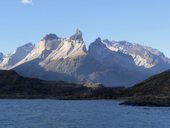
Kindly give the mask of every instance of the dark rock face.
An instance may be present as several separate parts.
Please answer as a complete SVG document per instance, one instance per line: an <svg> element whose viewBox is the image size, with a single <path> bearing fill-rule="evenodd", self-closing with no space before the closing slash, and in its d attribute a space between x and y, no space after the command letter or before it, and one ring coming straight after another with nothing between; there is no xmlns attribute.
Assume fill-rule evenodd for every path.
<svg viewBox="0 0 170 128"><path fill-rule="evenodd" d="M48 34L42 39L44 40L48 41L46 40L52 40L60 38L56 35L54 34Z"/></svg>
<svg viewBox="0 0 170 128"><path fill-rule="evenodd" d="M149 78L143 82L134 86L134 87L128 89L128 91L126 93L127 97L131 97L127 101L122 104L130 105L145 106L170 106L170 70L167 71Z"/></svg>
<svg viewBox="0 0 170 128"><path fill-rule="evenodd" d="M136 66L131 56L118 51L116 52L111 50L107 48L105 44L103 44L100 38L97 38L94 42L90 44L88 51L88 55L98 62L99 65L99 63L106 69L97 74L98 76L98 82L99 80L101 84L102 82L105 86L109 85L116 86L131 86L148 77L148 75L147 73L143 73L138 66ZM137 74L139 75L136 75Z"/></svg>

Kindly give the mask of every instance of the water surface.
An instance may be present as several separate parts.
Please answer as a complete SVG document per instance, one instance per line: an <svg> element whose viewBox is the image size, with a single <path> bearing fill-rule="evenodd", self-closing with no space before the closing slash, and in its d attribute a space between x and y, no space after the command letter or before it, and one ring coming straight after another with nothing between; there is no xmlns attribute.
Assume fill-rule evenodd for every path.
<svg viewBox="0 0 170 128"><path fill-rule="evenodd" d="M102 100L94 101L96 100L88 101L70 101L48 100L0 100L0 128L170 128L170 108L166 107L167 108L161 107L143 107L121 106L120 107L119 102L110 100Z"/></svg>

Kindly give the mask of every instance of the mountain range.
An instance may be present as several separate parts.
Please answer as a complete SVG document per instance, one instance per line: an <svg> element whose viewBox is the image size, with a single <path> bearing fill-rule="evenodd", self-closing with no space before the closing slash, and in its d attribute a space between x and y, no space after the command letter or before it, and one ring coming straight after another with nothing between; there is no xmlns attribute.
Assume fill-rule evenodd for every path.
<svg viewBox="0 0 170 128"><path fill-rule="evenodd" d="M170 68L170 59L166 57L163 53L155 49L137 44L132 43L125 41L109 41L108 39L102 40L101 38L97 38L94 42L91 43L87 49L84 41L82 35L82 33L78 28L75 33L68 38L61 38L54 34L49 34L47 35L34 45L30 43L24 45L18 48L13 52L7 55L3 55L3 53L0 53L0 69L8 70L12 69L21 75L29 77L37 78L45 80L61 80L69 82L80 83L100 83L106 86L130 86L135 84L144 80L150 76L161 72L166 70Z"/></svg>

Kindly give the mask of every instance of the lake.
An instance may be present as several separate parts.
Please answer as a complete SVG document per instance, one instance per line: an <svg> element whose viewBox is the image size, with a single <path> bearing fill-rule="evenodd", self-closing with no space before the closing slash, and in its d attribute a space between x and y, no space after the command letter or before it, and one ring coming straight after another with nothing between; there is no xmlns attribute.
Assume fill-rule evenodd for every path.
<svg viewBox="0 0 170 128"><path fill-rule="evenodd" d="M70 101L48 100L0 100L0 128L170 128L170 108L166 107L140 107L124 106L120 106L118 101L106 100L102 100L80 101Z"/></svg>

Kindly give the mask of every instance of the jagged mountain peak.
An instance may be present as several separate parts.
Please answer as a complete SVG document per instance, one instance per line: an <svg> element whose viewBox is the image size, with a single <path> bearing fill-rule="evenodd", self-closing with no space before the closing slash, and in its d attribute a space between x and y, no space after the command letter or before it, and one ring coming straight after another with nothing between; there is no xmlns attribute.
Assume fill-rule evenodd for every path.
<svg viewBox="0 0 170 128"><path fill-rule="evenodd" d="M109 55L111 51L108 49L104 43L102 43L102 40L99 36L94 42L89 45L88 54L91 56L96 57L97 56L96 60L97 59L101 59L101 61L103 57L104 58L108 53Z"/></svg>
<svg viewBox="0 0 170 128"><path fill-rule="evenodd" d="M48 34L41 40L36 44L34 48L21 62L17 63L18 64L13 67L15 67L19 65L23 64L27 62L33 61L37 59L41 61L38 63L46 66L48 62L49 66L51 63L56 61L60 59L73 58L75 58L79 56L83 56L85 55L87 51L85 45L83 41L80 37L82 37L82 32L81 34L80 30L77 30L75 35L74 40L66 38L60 38L54 34Z"/></svg>
<svg viewBox="0 0 170 128"><path fill-rule="evenodd" d="M61 38L59 37L55 34L50 33L50 34L45 35L44 38L43 38L37 43L33 52L36 53L40 54L45 50L55 50L58 46L60 42Z"/></svg>
<svg viewBox="0 0 170 128"><path fill-rule="evenodd" d="M106 46L103 42L102 44L102 40L99 36L93 43L91 43L89 47L93 46L102 47L106 47Z"/></svg>
<svg viewBox="0 0 170 128"><path fill-rule="evenodd" d="M33 44L29 42L30 43L27 43L17 48L15 51L16 52L20 50L31 51L34 47L34 45Z"/></svg>
<svg viewBox="0 0 170 128"><path fill-rule="evenodd" d="M78 29L77 28L75 34L70 37L71 40L76 40L83 41L83 39L82 35L83 35L81 31Z"/></svg>
<svg viewBox="0 0 170 128"><path fill-rule="evenodd" d="M77 34L81 34L82 33L80 29L78 28L77 27L76 32Z"/></svg>
<svg viewBox="0 0 170 128"><path fill-rule="evenodd" d="M56 40L60 38L55 34L51 33L49 34L48 34L41 40L47 40L45 41L52 40Z"/></svg>
<svg viewBox="0 0 170 128"><path fill-rule="evenodd" d="M99 37L94 41L100 43L102 42L102 39Z"/></svg>

